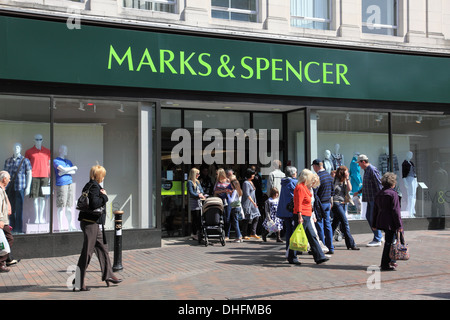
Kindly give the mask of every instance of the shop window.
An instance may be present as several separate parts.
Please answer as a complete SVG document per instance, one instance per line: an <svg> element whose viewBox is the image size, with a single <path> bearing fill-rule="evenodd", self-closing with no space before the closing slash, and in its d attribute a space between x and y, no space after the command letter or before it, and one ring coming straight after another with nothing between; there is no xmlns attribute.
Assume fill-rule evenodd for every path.
<svg viewBox="0 0 450 320"><path fill-rule="evenodd" d="M396 36L398 28L398 0L362 0L362 32L365 33L375 34Z"/></svg>
<svg viewBox="0 0 450 320"><path fill-rule="evenodd" d="M123 0L123 6L127 8L132 8L144 10L156 11L170 13L176 13L176 9L177 1L175 0L158 0L154 1L150 0Z"/></svg>
<svg viewBox="0 0 450 320"><path fill-rule="evenodd" d="M7 187L8 195L12 208L12 213L9 218L13 234L27 234L46 233L50 232L50 204L51 184L50 177L51 143L50 128L50 99L37 97L0 95L0 146L0 158L2 162L3 169L9 172L12 180Z"/></svg>
<svg viewBox="0 0 450 320"><path fill-rule="evenodd" d="M450 141L444 137L450 136L450 117L445 115L427 114L394 113L392 118L393 124L393 153L398 157L399 167L398 178L400 190L402 197L402 216L407 218L420 217L441 217L450 215L450 182L449 178L450 170Z"/></svg>
<svg viewBox="0 0 450 320"><path fill-rule="evenodd" d="M331 14L331 0L291 0L291 26L302 28L330 30Z"/></svg>
<svg viewBox="0 0 450 320"><path fill-rule="evenodd" d="M302 111L297 111L288 113L287 120L287 158L284 166L295 166L299 172L304 168L305 164L305 122L305 111L301 110Z"/></svg>
<svg viewBox="0 0 450 320"><path fill-rule="evenodd" d="M241 21L248 22L258 22L258 18L257 1L255 0L211 0L211 14L212 18L216 18L220 19Z"/></svg>
<svg viewBox="0 0 450 320"><path fill-rule="evenodd" d="M123 101L65 98L56 98L53 106L54 122L54 151L52 167L54 177L53 232L74 231L79 230L78 212L75 208L75 202L84 186L89 180L89 170L94 165L99 164L105 167L107 173L102 186L107 190L109 200L106 207L107 213L105 227L108 231L114 228L114 211L118 210L123 211L122 229L143 228L156 227L154 204L154 163L151 156L154 151L154 106L151 104Z"/></svg>
<svg viewBox="0 0 450 320"><path fill-rule="evenodd" d="M318 158L323 160L325 170L331 173L341 165L346 166L349 170L352 186L352 194L360 190L364 172L356 162L357 156L361 154L368 156L370 164L378 168L381 175L389 169L387 155L389 149L388 128L388 114L380 112L368 112L317 110L311 111L311 159ZM347 210L349 220L365 218L365 210L366 204L361 201L361 197L357 200L354 205L348 205ZM398 160L395 160L393 172L398 173L399 169Z"/></svg>

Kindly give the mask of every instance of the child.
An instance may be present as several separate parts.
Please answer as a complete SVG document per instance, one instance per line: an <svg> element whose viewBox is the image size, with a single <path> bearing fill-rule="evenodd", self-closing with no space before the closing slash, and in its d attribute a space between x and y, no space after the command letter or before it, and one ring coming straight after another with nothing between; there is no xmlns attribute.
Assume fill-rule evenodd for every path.
<svg viewBox="0 0 450 320"><path fill-rule="evenodd" d="M265 203L265 211L266 217L262 225L263 227L262 237L265 243L267 240L267 234L274 232L273 229L271 231L270 225L275 225L275 231L277 234L277 242L283 242L280 237L280 233L282 229L282 223L281 219L277 218L276 216L279 197L279 192L277 188L274 187L270 189L269 198Z"/></svg>

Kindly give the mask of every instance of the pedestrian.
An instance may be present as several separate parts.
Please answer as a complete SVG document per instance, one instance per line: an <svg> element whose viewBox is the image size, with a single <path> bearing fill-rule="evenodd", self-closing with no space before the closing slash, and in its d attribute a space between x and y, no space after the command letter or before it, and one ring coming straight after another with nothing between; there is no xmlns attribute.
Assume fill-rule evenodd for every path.
<svg viewBox="0 0 450 320"><path fill-rule="evenodd" d="M229 197L230 207L231 208L230 215L230 223L226 231L226 239L230 237L231 226L233 226L235 230L236 235L235 242L242 242L242 235L240 231L239 222L240 218L242 214L241 212L242 208L241 205L242 197L243 193L239 182L234 174L229 176L231 186L233 191Z"/></svg>
<svg viewBox="0 0 450 320"><path fill-rule="evenodd" d="M213 194L214 188L214 184L210 176L209 175L209 166L205 165L201 165L200 170L200 175L198 178L204 192L204 196L206 197Z"/></svg>
<svg viewBox="0 0 450 320"><path fill-rule="evenodd" d="M334 192L332 209L333 213L333 218L332 227L333 233L337 229L339 225L343 233L344 238L347 249L355 250L359 250L351 234L349 225L348 220L346 216L347 206L347 198L352 189L352 186L349 177L349 172L347 166L341 166L337 168L336 173L334 180L334 184L333 188Z"/></svg>
<svg viewBox="0 0 450 320"><path fill-rule="evenodd" d="M316 225L319 237L323 244L325 244L328 249L328 254L334 254L333 236L333 232L331 222L331 214L332 198L334 194L333 179L329 173L325 170L322 159L315 159L312 163L312 167L319 177L320 181L320 185L316 189L316 194L319 199L322 206L323 211L324 215L322 219L318 219Z"/></svg>
<svg viewBox="0 0 450 320"><path fill-rule="evenodd" d="M294 190L294 208L293 212L294 218L294 227L296 228L298 224L302 223L307 237L314 260L318 265L329 260L324 254L317 239L317 235L313 229L311 217L312 215L312 193L310 190L314 182L314 176L313 172L307 169L303 169L299 176L297 184ZM294 257L294 251L289 249L288 262L293 261Z"/></svg>
<svg viewBox="0 0 450 320"><path fill-rule="evenodd" d="M91 290L85 284L85 279L86 271L90 262L94 251L97 256L101 269L102 281L105 281L108 288L110 283L117 284L123 281L115 277L112 269L104 233L104 224L106 213L105 206L108 200L107 191L100 185L104 180L106 173L105 168L99 165L94 165L90 171L90 181L83 187L83 192L88 192L89 206L91 210L102 208L100 213L89 211L80 211L79 216L80 226L83 233L84 240L82 250L78 261L76 275L73 283L74 285L73 291L87 291Z"/></svg>
<svg viewBox="0 0 450 320"><path fill-rule="evenodd" d="M281 187L279 200L277 208L277 217L283 219L283 226L285 233L286 252L288 252L289 246L289 241L295 228L294 227L294 216L292 212L288 210L287 205L293 200L294 194L294 190L298 182L297 177L297 169L293 166L287 166L285 170L286 177L281 180ZM300 264L297 258L297 253L295 250L293 253L293 257L286 256L289 263L294 264Z"/></svg>
<svg viewBox="0 0 450 320"><path fill-rule="evenodd" d="M281 189L281 180L286 176L284 172L281 171L281 169L282 165L280 160L273 160L272 165L272 167L274 170L270 172L267 181L267 194L270 198L270 193L272 188L276 188L279 192Z"/></svg>
<svg viewBox="0 0 450 320"><path fill-rule="evenodd" d="M5 190L10 181L10 174L6 171L0 171L0 227L3 231L10 247L13 245L14 239L11 232L12 228L10 226L9 221L9 217L12 212L11 205ZM4 254L6 255L0 256L0 273L10 272L10 268L6 267L6 262L8 258L9 254Z"/></svg>
<svg viewBox="0 0 450 320"><path fill-rule="evenodd" d="M320 177L316 174L318 173L313 172L313 176L312 178L310 191L313 196L311 197L312 207L312 213L311 218L312 222L311 225L313 230L316 235L317 240L324 254L328 253L329 251L328 247L324 244L318 235L318 231L316 226L318 225L318 220L317 216L323 217L323 209L318 212L318 207L316 206L321 205L320 201L316 195L314 194L316 189L320 186ZM309 253L311 253L311 251L309 248ZM317 201L320 203L315 203Z"/></svg>
<svg viewBox="0 0 450 320"><path fill-rule="evenodd" d="M192 231L194 240L198 240L201 228L201 212L202 200L206 199L203 194L204 192L202 187L198 179L200 175L200 171L196 168L192 168L190 171L189 176L187 183L187 188L189 196L189 205L192 218Z"/></svg>
<svg viewBox="0 0 450 320"><path fill-rule="evenodd" d="M261 216L256 199L256 188L252 181L254 178L256 173L252 168L248 168L245 174L245 179L246 179L243 183L242 189L243 193L242 198L242 207L244 211L245 217L243 221L242 228L242 235L245 240L249 240L250 238L261 239L256 233L256 229L258 224L259 218ZM249 224L251 229L249 236L248 229Z"/></svg>
<svg viewBox="0 0 450 320"><path fill-rule="evenodd" d="M382 235L380 230L375 229L375 230L372 229L373 225L373 210L375 197L378 192L382 189L380 173L376 167L370 164L367 156L363 154L360 154L357 160L360 167L364 170L363 181L362 189L353 194L356 195L362 194L362 202L367 202L366 218L372 231L374 235L373 240L367 244L368 247L372 247L381 246Z"/></svg>
<svg viewBox="0 0 450 320"><path fill-rule="evenodd" d="M279 192L276 187L272 187L269 194L269 198L265 202L265 219L263 223L263 230L262 237L264 242L268 241L267 240L267 236L269 233L268 227L268 223L271 222L276 226L277 232L276 230L277 237L276 242L283 242L280 236L281 231L283 227L283 223L281 219L276 216L279 199Z"/></svg>
<svg viewBox="0 0 450 320"><path fill-rule="evenodd" d="M228 197L233 191L228 178L224 169L219 167L216 174L216 182L214 186L214 196L222 199L224 207L224 213L223 217L224 221L224 227L226 231L229 228L230 222L230 216L231 212L230 207L228 201ZM225 240L229 240L226 237Z"/></svg>
<svg viewBox="0 0 450 320"><path fill-rule="evenodd" d="M381 270L386 271L393 271L397 266L396 262L390 259L389 254L391 245L395 240L400 241L396 238L396 234L403 232L403 225L401 217L400 201L398 194L395 190L397 175L391 172L386 172L381 179L383 189L377 193L374 200L373 223L373 229L382 230L385 232L385 241L381 261Z"/></svg>

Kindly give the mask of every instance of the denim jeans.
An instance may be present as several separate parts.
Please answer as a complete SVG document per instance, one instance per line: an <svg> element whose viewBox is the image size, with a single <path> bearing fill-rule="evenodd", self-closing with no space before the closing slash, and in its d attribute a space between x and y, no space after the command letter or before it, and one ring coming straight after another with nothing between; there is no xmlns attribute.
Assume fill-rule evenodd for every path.
<svg viewBox="0 0 450 320"><path fill-rule="evenodd" d="M333 241L332 243L333 237L333 230L331 222L331 203L327 202L329 203L322 203L322 207L323 207L325 214L325 218L324 216L322 220L317 220L316 227L319 238L331 252L332 251L334 250Z"/></svg>
<svg viewBox="0 0 450 320"><path fill-rule="evenodd" d="M346 216L346 205L341 203L334 203L333 206L333 219L332 226L333 232L338 227L339 223L344 236L345 241L347 249L352 248L356 246L355 242L350 232L350 229L347 217Z"/></svg>
<svg viewBox="0 0 450 320"><path fill-rule="evenodd" d="M373 230L372 228L373 224L372 223L373 217L374 201L367 202L366 218L372 231L374 235L373 241L380 242L382 238L382 235L380 230Z"/></svg>
<svg viewBox="0 0 450 320"><path fill-rule="evenodd" d="M10 219L10 225L13 229L13 231L19 233L23 233L23 221L22 217L23 213L24 191L25 190L15 190L12 197L11 197L10 201L12 212L12 213L9 219Z"/></svg>
<svg viewBox="0 0 450 320"><path fill-rule="evenodd" d="M240 213L240 210L243 210L239 207L235 208L231 208L230 218L230 222L225 230L226 232L226 237L229 237L230 235L231 225L235 229L236 235L236 239L238 239L242 238L242 237L239 226L239 222L237 216L238 213Z"/></svg>

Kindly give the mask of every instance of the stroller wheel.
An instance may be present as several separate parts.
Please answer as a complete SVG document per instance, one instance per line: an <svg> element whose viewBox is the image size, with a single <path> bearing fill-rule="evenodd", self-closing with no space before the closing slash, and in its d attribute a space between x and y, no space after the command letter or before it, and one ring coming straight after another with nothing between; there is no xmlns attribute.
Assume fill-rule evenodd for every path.
<svg viewBox="0 0 450 320"><path fill-rule="evenodd" d="M220 237L220 241L222 245L223 246L227 245L226 244L225 237L225 233L223 230Z"/></svg>

